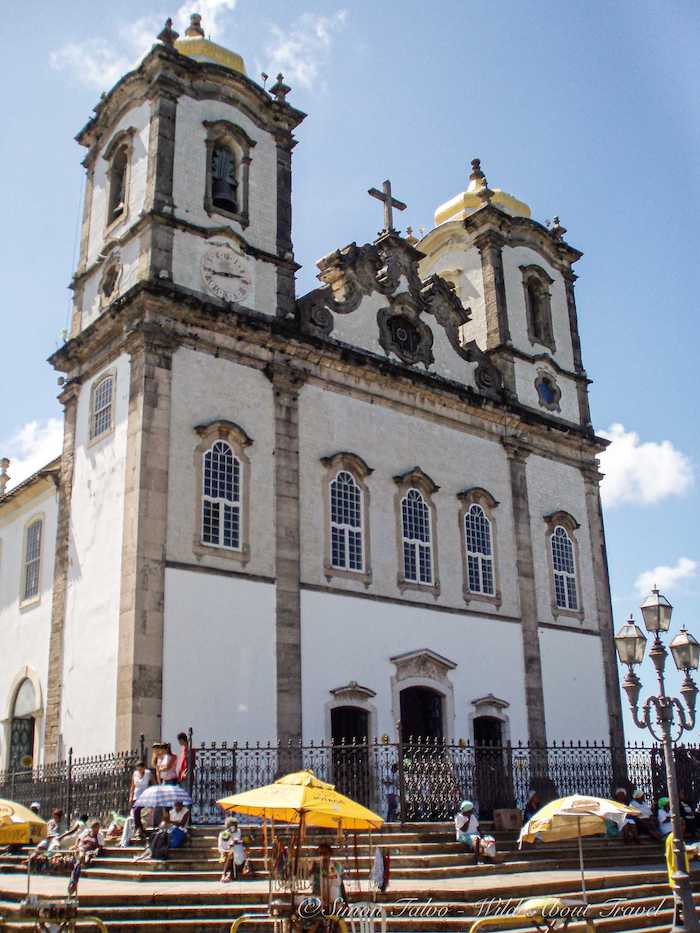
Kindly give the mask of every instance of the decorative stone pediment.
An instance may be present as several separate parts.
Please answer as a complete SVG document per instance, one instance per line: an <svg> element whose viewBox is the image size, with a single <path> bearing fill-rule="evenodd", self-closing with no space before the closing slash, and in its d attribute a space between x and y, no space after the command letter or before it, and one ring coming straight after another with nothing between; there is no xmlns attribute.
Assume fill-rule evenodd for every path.
<svg viewBox="0 0 700 933"><path fill-rule="evenodd" d="M336 700L349 703L366 701L371 699L376 696L376 692L368 687L360 685L357 681L351 681L346 685L334 688L329 691Z"/></svg>
<svg viewBox="0 0 700 933"><path fill-rule="evenodd" d="M425 495L429 496L437 492L441 488L418 466L412 467L412 469L393 477L394 481L402 490L411 487L416 487L422 491Z"/></svg>
<svg viewBox="0 0 700 933"><path fill-rule="evenodd" d="M396 666L398 680L404 680L408 678L423 678L435 681L443 681L447 679L448 672L456 668L458 664L428 649L422 649L390 657L391 662Z"/></svg>
<svg viewBox="0 0 700 933"><path fill-rule="evenodd" d="M455 354L468 362L477 362L474 378L477 389L483 394L499 398L502 386L501 373L474 341L463 342L461 335L462 326L470 320L471 310L462 305L452 284L435 274L424 281L419 276L419 263L425 256L408 241L393 233L384 233L373 243L360 246L353 242L318 261L319 279L325 284L296 302L301 330L320 338L332 337L337 329L336 315L349 315L357 311L368 296L379 295L387 299L376 312L377 332L373 337L387 356L394 356L406 366L422 365L429 369L434 363L434 345L438 333L443 332ZM431 316L435 324L428 323Z"/></svg>
<svg viewBox="0 0 700 933"><path fill-rule="evenodd" d="M484 707L490 707L501 711L506 709L510 706L509 702L499 698L490 692L489 694L471 701L472 704L480 715L484 715Z"/></svg>

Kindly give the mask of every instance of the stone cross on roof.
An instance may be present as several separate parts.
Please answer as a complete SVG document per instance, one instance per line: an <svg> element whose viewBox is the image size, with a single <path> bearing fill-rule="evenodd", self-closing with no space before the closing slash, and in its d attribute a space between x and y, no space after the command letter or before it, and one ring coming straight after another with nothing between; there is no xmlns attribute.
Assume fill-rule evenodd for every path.
<svg viewBox="0 0 700 933"><path fill-rule="evenodd" d="M408 205L392 197L391 188L391 181L385 180L382 187L382 192L373 187L367 191L369 195L376 198L384 203L384 226L383 233L394 233L396 232L393 226L393 208L403 211Z"/></svg>

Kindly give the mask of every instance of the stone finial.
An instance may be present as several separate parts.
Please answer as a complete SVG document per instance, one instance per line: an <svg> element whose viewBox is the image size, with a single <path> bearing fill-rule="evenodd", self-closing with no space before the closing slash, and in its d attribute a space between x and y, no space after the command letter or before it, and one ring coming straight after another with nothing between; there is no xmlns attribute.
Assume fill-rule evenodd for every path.
<svg viewBox="0 0 700 933"><path fill-rule="evenodd" d="M6 487L10 480L10 477L7 470L10 465L10 461L7 457L0 459L0 496L4 496Z"/></svg>
<svg viewBox="0 0 700 933"><path fill-rule="evenodd" d="M202 16L198 13L193 13L190 17L190 23L185 32L186 37L205 37L205 33L201 25Z"/></svg>
<svg viewBox="0 0 700 933"><path fill-rule="evenodd" d="M172 48L179 35L173 28L173 23L172 18L169 17L166 21L164 27L157 37L157 39L165 45Z"/></svg>
<svg viewBox="0 0 700 933"><path fill-rule="evenodd" d="M284 77L282 73L279 73L275 84L271 87L270 92L275 98L278 103L285 103L285 99L291 88L285 84L283 79Z"/></svg>
<svg viewBox="0 0 700 933"><path fill-rule="evenodd" d="M561 224L558 216L555 216L549 225L549 232L554 239L558 241L562 240L567 231Z"/></svg>
<svg viewBox="0 0 700 933"><path fill-rule="evenodd" d="M486 179L481 167L481 162L479 158L475 158L471 160L471 166L472 170L469 179L470 183L474 183L474 187L483 187L486 183Z"/></svg>
<svg viewBox="0 0 700 933"><path fill-rule="evenodd" d="M481 199L485 206L489 206L494 195L494 191L489 188L487 180L485 176L482 176L483 180L482 184L475 192L477 196Z"/></svg>
<svg viewBox="0 0 700 933"><path fill-rule="evenodd" d="M414 235L412 226L407 226L406 230L406 234L405 238L408 243L413 246L419 241Z"/></svg>

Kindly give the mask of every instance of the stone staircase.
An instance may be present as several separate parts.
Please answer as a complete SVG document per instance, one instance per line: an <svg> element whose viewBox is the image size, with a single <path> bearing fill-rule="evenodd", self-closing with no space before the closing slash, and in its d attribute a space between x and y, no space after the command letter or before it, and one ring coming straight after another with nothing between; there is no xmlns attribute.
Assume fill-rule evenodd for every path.
<svg viewBox="0 0 700 933"><path fill-rule="evenodd" d="M473 857L461 843L456 842L452 823L415 823L411 824L388 824L370 838L367 833L358 833L356 846L352 836L347 836L347 845L338 846L332 833L323 831L307 833L301 856L312 858L318 845L323 841L334 843L336 858L345 863L349 877L368 878L374 847L383 846L391 852L391 878L427 883L434 880L552 869L576 868L579 864L576 843L541 843L518 850L516 832L495 832L483 823L484 832L491 832L497 840L497 861L474 865ZM85 875L91 878L128 881L217 881L222 874L215 842L221 827L200 826L195 828L191 841L183 848L172 853L167 862L134 862L133 857L140 849L108 846ZM584 842L586 867L593 869L610 866L631 867L662 862L659 844L644 842L634 847L592 836ZM256 878L267 879L259 830L254 831L254 844L249 851ZM23 855L0 857L0 872L23 871Z"/></svg>
<svg viewBox="0 0 700 933"><path fill-rule="evenodd" d="M372 835L372 845L387 846L392 854L392 881L386 894L377 894L377 902L386 909L389 933L466 933L487 900L496 898L504 910L507 901L547 894L580 899L576 875L561 878L539 872L579 868L576 843L539 844L517 851L514 833L497 833L499 863L474 866L473 859L455 839L450 823L391 825ZM267 916L267 892L260 845L250 850L258 873L256 883L219 884L220 871L215 848L218 827L197 827L191 846L176 852L166 864L133 863L133 851L110 848L82 877L114 882L94 891L81 882L81 913L96 914L114 931L178 930L222 932L241 914L261 915L259 920L242 928L242 933L272 929ZM591 837L584 844L590 903L601 908L611 898L624 899L624 912L598 918L595 926L605 933L636 933L641 930L667 931L671 924L672 905L659 845L648 842L634 847ZM370 863L369 837L358 833L356 853L351 839L347 850L335 850L345 860L351 902L370 900L369 894L357 894L356 874L366 884ZM20 893L3 892L3 872L12 874L21 870L21 856L0 858L0 900L20 900ZM309 833L304 855L313 855L316 844L334 838L329 833ZM583 923L573 922L572 933L583 931ZM534 929L524 923L522 929Z"/></svg>

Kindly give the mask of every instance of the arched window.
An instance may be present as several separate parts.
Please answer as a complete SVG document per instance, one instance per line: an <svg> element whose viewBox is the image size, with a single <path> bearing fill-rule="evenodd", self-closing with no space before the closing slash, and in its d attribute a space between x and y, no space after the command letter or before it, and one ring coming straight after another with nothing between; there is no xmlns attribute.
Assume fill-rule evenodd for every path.
<svg viewBox="0 0 700 933"><path fill-rule="evenodd" d="M110 373L96 381L93 385L91 395L90 424L90 440L95 440L110 431L113 425L114 374Z"/></svg>
<svg viewBox="0 0 700 933"><path fill-rule="evenodd" d="M362 491L349 471L340 471L330 483L331 553L331 564L333 568L360 572L364 570L362 515Z"/></svg>
<svg viewBox="0 0 700 933"><path fill-rule="evenodd" d="M554 352L556 348L555 344L552 319L550 286L555 282L542 268L536 265L520 266L523 277L528 335L530 342L544 345Z"/></svg>
<svg viewBox="0 0 700 933"><path fill-rule="evenodd" d="M562 609L577 611L579 607L578 602L574 549L572 540L563 526L557 524L550 537L554 578L554 590L556 606Z"/></svg>
<svg viewBox="0 0 700 933"><path fill-rule="evenodd" d="M204 453L203 460L202 535L201 539L204 544L235 550L241 549L241 464L226 441L218 440Z"/></svg>
<svg viewBox="0 0 700 933"><path fill-rule="evenodd" d="M35 728L35 715L37 703L33 684L29 678L25 678L20 684L14 700L10 725L9 769L13 771L32 769L33 759Z"/></svg>
<svg viewBox="0 0 700 933"><path fill-rule="evenodd" d="M221 208L232 213L238 213L238 200L237 195L238 185L236 159L234 153L231 148L220 143L213 146L211 158L211 182L212 202L215 207Z"/></svg>
<svg viewBox="0 0 700 933"><path fill-rule="evenodd" d="M107 224L112 223L125 212L126 189L126 180L128 164L129 150L128 145L121 145L113 155L109 172L110 179Z"/></svg>
<svg viewBox="0 0 700 933"><path fill-rule="evenodd" d="M401 501L401 511L403 550L404 578L408 581L429 585L433 583L431 531L431 521L430 510L419 490L412 487Z"/></svg>
<svg viewBox="0 0 700 933"><path fill-rule="evenodd" d="M34 600L39 596L40 588L40 576L43 523L43 519L37 518L27 526L25 536L25 546L23 570L22 601Z"/></svg>
<svg viewBox="0 0 700 933"><path fill-rule="evenodd" d="M491 530L491 524L482 507L477 504L472 504L466 513L464 518L468 579L469 592L495 596L494 569Z"/></svg>

